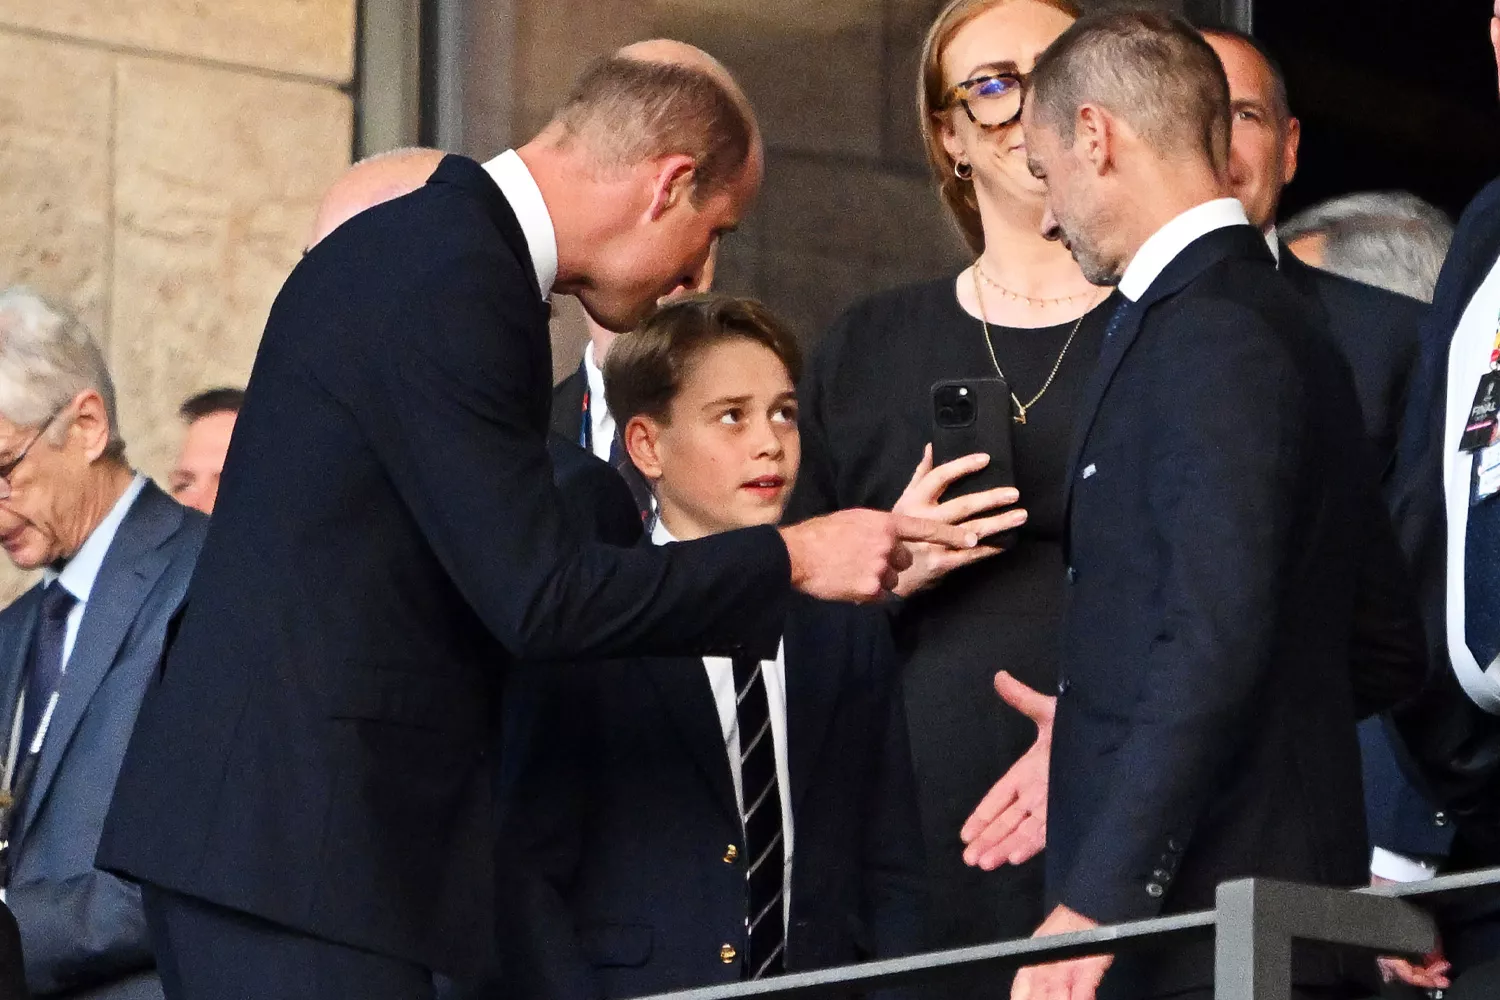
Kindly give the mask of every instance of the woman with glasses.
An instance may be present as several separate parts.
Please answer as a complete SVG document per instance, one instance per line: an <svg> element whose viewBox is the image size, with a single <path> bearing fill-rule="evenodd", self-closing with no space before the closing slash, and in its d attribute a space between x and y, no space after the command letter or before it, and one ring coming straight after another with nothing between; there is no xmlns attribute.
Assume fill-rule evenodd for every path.
<svg viewBox="0 0 1500 1000"><path fill-rule="evenodd" d="M999 669L1047 695L1055 690L1058 629L1064 588L1062 493L1076 403L1095 363L1113 303L1107 291L1088 284L1065 247L1041 236L1045 188L1029 174L1019 120L1024 81L1036 58L1078 15L1072 0L955 0L937 17L926 38L918 91L923 135L940 193L976 259L957 275L880 294L852 307L821 340L800 394L804 460L790 514L799 518L852 505L922 511L929 516L950 468L910 476L929 442L932 385L939 380L1003 376L1013 393L1011 414L1017 486L1029 519L1008 551L963 565L919 559L918 572L903 579L902 593L914 589L896 618L907 660L904 684L928 850L934 946L954 946L1028 935L1043 916L1040 860L1015 865L977 856L993 871L966 864L959 830L989 788L1030 748L1037 731L1024 715L995 696L994 676ZM1020 830L1037 840L1045 813L1038 807ZM1008 996L1007 982L973 984L978 995Z"/></svg>

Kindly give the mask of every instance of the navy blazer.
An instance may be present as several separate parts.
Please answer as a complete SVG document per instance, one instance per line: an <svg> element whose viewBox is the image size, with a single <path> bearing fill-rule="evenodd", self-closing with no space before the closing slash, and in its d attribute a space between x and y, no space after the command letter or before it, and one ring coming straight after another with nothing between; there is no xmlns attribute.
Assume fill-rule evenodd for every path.
<svg viewBox="0 0 1500 1000"><path fill-rule="evenodd" d="M1419 365L1412 383L1397 463L1394 514L1405 552L1416 571L1430 655L1435 666L1424 694L1395 712L1394 724L1417 766L1415 777L1457 824L1453 864L1458 868L1500 865L1500 719L1474 706L1455 678L1447 652L1446 605L1447 536L1444 463L1448 357L1452 337L1472 297L1500 256L1500 180L1483 189L1461 216L1426 320L1422 326Z"/></svg>
<svg viewBox="0 0 1500 1000"><path fill-rule="evenodd" d="M1082 401L1067 490L1068 605L1064 615L1046 858L1049 899L1106 923L1210 907L1219 881L1250 874L1342 886L1365 882L1365 839L1350 664L1366 695L1394 700L1420 684L1422 660L1414 609L1402 605L1401 569L1363 436L1349 370L1275 266L1261 235L1247 226L1217 230L1195 241L1167 266L1138 303L1126 304ZM1212 948L1206 945L1115 964L1101 995L1146 995L1207 986L1212 980ZM1338 972L1318 963L1296 970L1301 983L1330 982Z"/></svg>
<svg viewBox="0 0 1500 1000"><path fill-rule="evenodd" d="M161 996L137 887L94 868L93 862L111 796L142 697L160 659L168 623L182 603L206 529L206 518L174 501L149 482L128 510L106 555L84 612L30 793L26 797L12 837L14 869L6 900L20 927L30 989L40 996L92 988L90 995L118 1000ZM38 584L0 613L0 719L12 720L22 686L42 590Z"/></svg>
<svg viewBox="0 0 1500 1000"><path fill-rule="evenodd" d="M273 306L230 447L214 517L177 637L141 709L99 850L104 868L298 932L453 974L479 969L494 947L495 896L492 734L506 671L517 661L657 654L768 653L780 633L791 592L787 550L773 527L750 529L664 549L626 549L588 543L572 528L545 449L552 374L547 313L520 223L487 171L469 159L449 155L421 189L357 215L307 254L289 277Z"/></svg>
<svg viewBox="0 0 1500 1000"><path fill-rule="evenodd" d="M518 673L523 723L506 736L505 840L525 904L511 909L501 938L505 977L493 995L554 1000L633 996L739 979L740 963L720 956L725 945L745 953L745 846L717 710L701 660L668 657ZM828 967L920 950L922 846L898 668L885 621L878 611L799 600L786 620L787 747L795 835L787 957L788 969Z"/></svg>

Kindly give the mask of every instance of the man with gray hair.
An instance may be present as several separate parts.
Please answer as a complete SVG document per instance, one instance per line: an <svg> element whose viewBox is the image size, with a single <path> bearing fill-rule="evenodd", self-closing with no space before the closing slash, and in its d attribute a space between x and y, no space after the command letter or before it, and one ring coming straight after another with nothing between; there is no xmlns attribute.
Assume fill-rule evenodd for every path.
<svg viewBox="0 0 1500 1000"><path fill-rule="evenodd" d="M92 866L106 811L142 696L160 658L168 622L180 606L204 535L205 519L182 507L128 465L118 427L113 384L98 346L81 325L24 288L0 291L0 545L17 568L42 571L42 581L0 613L0 865L0 892L20 924L28 984L37 997L82 991L113 1000L162 997L137 888Z"/></svg>
<svg viewBox="0 0 1500 1000"><path fill-rule="evenodd" d="M1068 593L1051 759L1046 880L1051 911L1039 935L1210 907L1219 881L1246 874L1346 886L1362 881L1364 848L1355 716L1414 690L1423 670L1415 609L1400 601L1400 562L1380 503L1350 375L1324 332L1310 323L1305 302L1280 278L1266 242L1233 195L1229 171L1230 101L1224 69L1191 25L1151 13L1117 13L1080 19L1037 60L1023 117L1029 166L1048 186L1044 232L1065 242L1091 281L1119 287L1122 299L1081 407L1064 500ZM1015 999L1212 995L1212 943L1190 944L1161 955L1087 958L1023 970L1013 986ZM1334 957L1318 953L1292 971L1298 987L1333 987L1341 976ZM1381 669L1363 664L1355 645L1387 656ZM1360 690L1351 685L1350 662L1360 663Z"/></svg>
<svg viewBox="0 0 1500 1000"><path fill-rule="evenodd" d="M1305 263L1322 270L1430 303L1455 228L1445 212L1408 192L1357 192L1328 200L1303 210L1280 227L1288 248Z"/></svg>

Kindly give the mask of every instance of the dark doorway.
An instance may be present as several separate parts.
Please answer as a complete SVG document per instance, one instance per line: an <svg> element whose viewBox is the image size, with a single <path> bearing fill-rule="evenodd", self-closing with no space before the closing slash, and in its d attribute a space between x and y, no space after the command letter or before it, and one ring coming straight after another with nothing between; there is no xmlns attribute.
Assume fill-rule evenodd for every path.
<svg viewBox="0 0 1500 1000"><path fill-rule="evenodd" d="M1284 61L1293 109L1303 122L1301 169L1283 204L1283 216L1330 196L1359 190L1408 189L1456 215L1482 185L1500 173L1500 117L1495 62L1488 35L1490 0L1254 0L1254 32Z"/></svg>

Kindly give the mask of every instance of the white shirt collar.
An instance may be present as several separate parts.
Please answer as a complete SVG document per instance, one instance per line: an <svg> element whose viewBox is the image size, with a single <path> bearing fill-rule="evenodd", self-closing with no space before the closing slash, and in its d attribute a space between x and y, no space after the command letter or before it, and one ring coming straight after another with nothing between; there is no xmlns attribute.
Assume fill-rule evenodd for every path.
<svg viewBox="0 0 1500 1000"><path fill-rule="evenodd" d="M1158 230L1142 245L1128 265L1119 283L1119 290L1129 300L1138 301L1173 260L1192 243L1209 232L1236 225L1247 225L1248 221L1241 203L1233 198L1221 198L1201 204L1180 214Z"/></svg>
<svg viewBox="0 0 1500 1000"><path fill-rule="evenodd" d="M1281 260L1281 251L1277 227L1273 223L1264 233L1265 238L1268 246L1279 268Z"/></svg>
<svg viewBox="0 0 1500 1000"><path fill-rule="evenodd" d="M49 585L57 579L74 596L79 604L86 604L106 556L121 524L146 483L146 478L137 472L127 488L105 517L93 530L78 551L59 572L49 568L43 572L44 584Z"/></svg>
<svg viewBox="0 0 1500 1000"><path fill-rule="evenodd" d="M590 421L590 437L595 455L604 460L609 460L617 429L615 420L608 407L602 370L594 356L594 346L592 341L585 346L583 364L589 392L589 411L586 418Z"/></svg>
<svg viewBox="0 0 1500 1000"><path fill-rule="evenodd" d="M658 516L652 529L651 536L652 543L656 545L661 545L677 543L680 540L676 539Z"/></svg>
<svg viewBox="0 0 1500 1000"><path fill-rule="evenodd" d="M558 271L558 251L554 226L542 193L529 169L515 150L508 150L483 165L510 205L520 223L536 273L541 295L545 300L550 294Z"/></svg>

